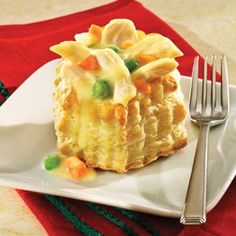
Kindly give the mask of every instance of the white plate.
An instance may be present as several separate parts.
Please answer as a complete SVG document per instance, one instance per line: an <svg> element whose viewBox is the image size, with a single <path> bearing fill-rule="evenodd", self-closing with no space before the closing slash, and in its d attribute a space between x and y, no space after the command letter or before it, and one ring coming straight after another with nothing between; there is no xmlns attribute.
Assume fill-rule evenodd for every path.
<svg viewBox="0 0 236 236"><path fill-rule="evenodd" d="M142 169L132 171L122 175L104 171L99 172L98 177L92 181L76 183L48 175L41 167L43 156L48 153L56 150L56 139L54 134L51 110L51 95L53 86L54 72L58 59L46 64L29 77L23 85L0 107L0 184L16 188L38 192L51 194L111 205L164 216L179 217L182 209L189 179L197 140L198 128L187 119L186 124L189 136L188 145L169 158L161 158L154 163ZM236 87L230 87L231 107L230 117L225 124L212 129L210 135L207 204L208 212L219 202L236 174L236 161L235 157L236 149ZM190 78L182 77L182 89L186 97L188 96Z"/></svg>

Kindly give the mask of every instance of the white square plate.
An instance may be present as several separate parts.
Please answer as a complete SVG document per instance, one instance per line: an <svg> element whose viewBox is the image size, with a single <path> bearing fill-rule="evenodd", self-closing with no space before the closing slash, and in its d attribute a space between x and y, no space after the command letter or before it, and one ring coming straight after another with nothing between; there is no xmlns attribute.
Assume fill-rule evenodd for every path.
<svg viewBox="0 0 236 236"><path fill-rule="evenodd" d="M52 102L51 97L53 87L54 73L58 60L54 60L44 65L28 78L0 108L0 184L16 188L95 202L164 216L179 217L181 213L185 197L193 160L194 152L197 142L198 128L187 119L186 124L189 138L187 146L168 158L162 158L142 169L131 171L126 174L117 174L106 171L99 171L96 180L77 183L52 176L42 170L41 165L44 155L56 150L56 138L54 133L51 109ZM210 131L207 201L207 210L210 211L219 201L227 189L236 174L236 161L235 157L236 149L236 87L230 87L231 109L229 118L225 124L214 128ZM188 98L190 79L183 76L181 81L183 93Z"/></svg>

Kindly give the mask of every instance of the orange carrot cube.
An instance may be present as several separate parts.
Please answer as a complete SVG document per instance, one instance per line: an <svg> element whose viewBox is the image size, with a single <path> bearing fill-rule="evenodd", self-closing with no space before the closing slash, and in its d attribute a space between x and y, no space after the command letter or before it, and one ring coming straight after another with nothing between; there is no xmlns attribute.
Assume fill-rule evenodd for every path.
<svg viewBox="0 0 236 236"><path fill-rule="evenodd" d="M79 66L85 70L92 71L100 69L100 65L99 64L96 56L94 55L89 55L89 56L82 60L79 64Z"/></svg>
<svg viewBox="0 0 236 236"><path fill-rule="evenodd" d="M70 175L73 179L77 179L85 175L87 171L87 167L86 164L77 157L75 156L71 156L73 157L66 158L64 161L64 163L66 170Z"/></svg>
<svg viewBox="0 0 236 236"><path fill-rule="evenodd" d="M150 94L151 92L151 87L149 83L148 85L148 82L144 80L140 79L136 79L134 82L135 85L138 91L145 94Z"/></svg>
<svg viewBox="0 0 236 236"><path fill-rule="evenodd" d="M103 28L97 25L93 24L92 24L89 29L89 33L91 33L93 35L99 40L101 39L101 36Z"/></svg>

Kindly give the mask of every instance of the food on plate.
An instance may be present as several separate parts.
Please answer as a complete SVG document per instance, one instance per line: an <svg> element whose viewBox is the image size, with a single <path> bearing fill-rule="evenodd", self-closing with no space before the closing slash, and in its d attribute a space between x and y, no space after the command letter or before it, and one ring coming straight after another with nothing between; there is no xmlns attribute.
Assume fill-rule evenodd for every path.
<svg viewBox="0 0 236 236"><path fill-rule="evenodd" d="M75 181L93 180L96 176L96 171L92 168L87 167L85 163L75 156L64 158L59 154L57 153L50 153L45 156L45 157L43 161L43 169L47 171L50 174L58 177Z"/></svg>
<svg viewBox="0 0 236 236"><path fill-rule="evenodd" d="M49 49L63 58L56 69L55 87L53 94L54 103L53 108L58 149L72 175L76 176L74 169L83 171L86 166L123 173L129 170L142 167L154 161L161 156L168 156L172 154L178 149L186 145L187 137L184 121L186 114L179 79L178 64L175 58L183 55L171 40L157 33L148 34L136 29L134 23L127 19L114 19L104 26L91 25L88 32L80 33L75 35L75 41L66 41L53 46Z"/></svg>
<svg viewBox="0 0 236 236"><path fill-rule="evenodd" d="M44 166L45 169L49 171L50 171L56 168L60 165L61 159L60 155L53 153L49 153L51 154L46 155L46 157L45 157L43 162Z"/></svg>

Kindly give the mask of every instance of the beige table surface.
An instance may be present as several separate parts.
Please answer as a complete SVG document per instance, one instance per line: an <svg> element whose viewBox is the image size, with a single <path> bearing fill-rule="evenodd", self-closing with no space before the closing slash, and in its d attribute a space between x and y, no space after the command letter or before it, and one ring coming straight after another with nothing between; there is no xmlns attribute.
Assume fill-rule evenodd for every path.
<svg viewBox="0 0 236 236"><path fill-rule="evenodd" d="M225 1L223 0L200 0L196 1L192 0L140 0L143 4L172 26L178 32L196 49L203 55L211 55L215 53L217 55L225 54L228 60L230 83L236 85L236 10L236 1L232 0ZM99 0L72 0L68 1L64 0L35 0L31 1L25 0L0 0L0 7L1 11L0 18L0 25L5 24L13 24L28 23L60 16L98 6L113 1ZM0 187L0 236L17 235L47 235L45 231L14 190L10 188Z"/></svg>

